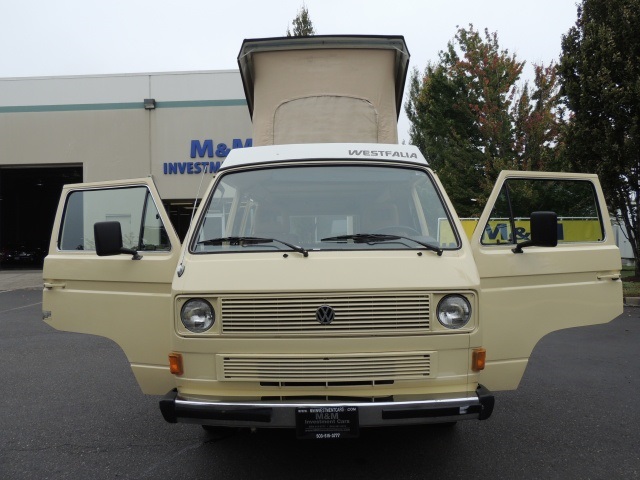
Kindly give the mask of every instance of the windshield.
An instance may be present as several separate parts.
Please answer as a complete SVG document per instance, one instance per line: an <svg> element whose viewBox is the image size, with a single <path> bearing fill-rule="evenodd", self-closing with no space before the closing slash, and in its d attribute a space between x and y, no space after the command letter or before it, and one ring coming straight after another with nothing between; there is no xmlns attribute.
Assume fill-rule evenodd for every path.
<svg viewBox="0 0 640 480"><path fill-rule="evenodd" d="M250 251L286 251L400 249L433 249L437 251L459 248L459 240L442 200L430 176L423 169L393 166L325 165L315 166L282 166L228 173L219 178L190 246L193 253L245 252Z"/></svg>

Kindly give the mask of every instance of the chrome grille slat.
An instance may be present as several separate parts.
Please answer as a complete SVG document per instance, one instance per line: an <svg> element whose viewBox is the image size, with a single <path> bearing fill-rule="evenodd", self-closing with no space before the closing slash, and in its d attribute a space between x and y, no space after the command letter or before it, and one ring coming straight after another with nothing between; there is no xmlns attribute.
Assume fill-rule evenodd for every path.
<svg viewBox="0 0 640 480"><path fill-rule="evenodd" d="M352 334L398 334L413 333L429 330L429 323L431 296L426 293L403 292L392 295L349 294L321 295L231 297L221 297L222 334L263 335L320 335L324 336ZM336 311L336 316L331 325L320 325L315 318L316 309L322 305L330 305Z"/></svg>

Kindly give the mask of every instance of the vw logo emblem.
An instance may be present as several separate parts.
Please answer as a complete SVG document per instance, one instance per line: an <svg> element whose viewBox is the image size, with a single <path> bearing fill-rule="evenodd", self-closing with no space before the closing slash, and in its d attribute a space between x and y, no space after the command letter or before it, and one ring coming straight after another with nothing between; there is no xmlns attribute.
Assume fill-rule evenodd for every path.
<svg viewBox="0 0 640 480"><path fill-rule="evenodd" d="M316 319L320 324L324 325L328 325L332 323L335 318L335 311L331 306L327 305L321 305L316 311Z"/></svg>

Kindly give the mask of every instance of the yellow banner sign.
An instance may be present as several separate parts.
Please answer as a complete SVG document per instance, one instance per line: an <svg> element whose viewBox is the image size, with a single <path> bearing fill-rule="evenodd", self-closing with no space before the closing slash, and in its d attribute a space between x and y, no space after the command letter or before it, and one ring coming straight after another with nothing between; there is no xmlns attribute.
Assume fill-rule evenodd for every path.
<svg viewBox="0 0 640 480"><path fill-rule="evenodd" d="M558 239L559 243L602 241L603 236L601 223L598 218L558 218ZM482 244L491 244L512 243L511 226L509 219L491 219L486 226L482 239ZM516 243L530 239L530 222L528 218L521 218L514 220ZM455 245L455 237L446 219L441 219L440 224L439 238L441 246ZM462 218L461 223L466 236L470 239L478 223L478 218Z"/></svg>

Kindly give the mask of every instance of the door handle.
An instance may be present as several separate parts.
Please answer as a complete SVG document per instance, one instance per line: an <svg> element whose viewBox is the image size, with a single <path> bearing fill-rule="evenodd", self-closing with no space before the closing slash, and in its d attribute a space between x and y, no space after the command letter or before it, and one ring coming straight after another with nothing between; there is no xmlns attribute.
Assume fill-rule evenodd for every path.
<svg viewBox="0 0 640 480"><path fill-rule="evenodd" d="M45 282L44 284L44 288L47 289L59 288L63 289L67 286L66 285L65 283L55 283Z"/></svg>
<svg viewBox="0 0 640 480"><path fill-rule="evenodd" d="M598 280L610 280L615 281L620 280L621 277L619 273L615 274L598 274L597 277Z"/></svg>

